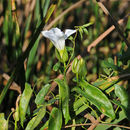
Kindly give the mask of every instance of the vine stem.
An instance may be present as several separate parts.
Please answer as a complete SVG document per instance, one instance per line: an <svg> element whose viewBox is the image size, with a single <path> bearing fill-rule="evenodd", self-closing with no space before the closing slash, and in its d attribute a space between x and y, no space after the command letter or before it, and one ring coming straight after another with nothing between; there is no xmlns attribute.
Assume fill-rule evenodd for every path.
<svg viewBox="0 0 130 130"><path fill-rule="evenodd" d="M77 36L77 31L79 30L76 30L76 33L72 42L73 42L73 50L71 55L66 66L65 70L66 72L69 67L69 65L74 54L75 46L75 40Z"/></svg>
<svg viewBox="0 0 130 130"><path fill-rule="evenodd" d="M86 123L84 124L80 124L68 125L62 128L65 128L76 127L83 126L89 126L97 123ZM130 129L130 127L121 125L113 124L109 124L111 123L107 124L109 123L100 123L97 125L106 125L118 127L123 128Z"/></svg>

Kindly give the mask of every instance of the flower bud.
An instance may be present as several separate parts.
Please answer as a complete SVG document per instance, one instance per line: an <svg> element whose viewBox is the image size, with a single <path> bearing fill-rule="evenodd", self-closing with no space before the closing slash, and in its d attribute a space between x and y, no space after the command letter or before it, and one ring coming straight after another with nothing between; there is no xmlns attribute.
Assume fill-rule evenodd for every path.
<svg viewBox="0 0 130 130"><path fill-rule="evenodd" d="M72 72L77 74L78 72L79 77L81 77L82 78L83 76L84 78L87 72L86 65L85 66L85 62L82 57L79 61L77 58L75 58L72 64Z"/></svg>
<svg viewBox="0 0 130 130"><path fill-rule="evenodd" d="M75 58L72 64L72 72L74 73L78 73L77 64L78 64L78 60L79 59Z"/></svg>

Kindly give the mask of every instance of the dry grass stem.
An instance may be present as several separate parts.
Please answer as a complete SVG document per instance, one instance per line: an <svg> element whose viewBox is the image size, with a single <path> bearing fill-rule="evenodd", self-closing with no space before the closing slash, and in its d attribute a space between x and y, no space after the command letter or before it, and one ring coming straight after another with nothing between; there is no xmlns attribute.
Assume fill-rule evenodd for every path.
<svg viewBox="0 0 130 130"><path fill-rule="evenodd" d="M44 30L48 30L49 29L57 22L66 14L71 11L81 6L82 4L83 3L87 0L81 0L71 6L60 14L59 16L52 21L49 25L45 26Z"/></svg>
<svg viewBox="0 0 130 130"><path fill-rule="evenodd" d="M97 125L107 125L117 127L123 128L130 129L130 127L122 125L112 124L104 123L100 123ZM64 128L69 128L73 127L86 126L92 125L94 123L87 123L85 124L78 124L65 126Z"/></svg>
<svg viewBox="0 0 130 130"><path fill-rule="evenodd" d="M92 130L99 124L100 120L102 120L105 116L106 115L102 114L101 115L98 119L93 122L91 123L93 123L88 129L88 130Z"/></svg>
<svg viewBox="0 0 130 130"><path fill-rule="evenodd" d="M21 93L21 88L17 83L13 82L9 89L17 91L20 95ZM7 83L10 78L10 76L5 73L3 73L2 77L6 80L5 85Z"/></svg>
<svg viewBox="0 0 130 130"><path fill-rule="evenodd" d="M109 34L115 29L115 26L113 25L103 33L95 40L88 46L87 51L90 52L92 48L93 47L94 47L99 43ZM125 19L121 19L117 22L120 24L124 24L123 23Z"/></svg>
<svg viewBox="0 0 130 130"><path fill-rule="evenodd" d="M96 120L95 119L91 114L87 114L83 116L88 119L93 123L95 123Z"/></svg>
<svg viewBox="0 0 130 130"><path fill-rule="evenodd" d="M98 3L98 0L97 1L97 2L99 6L107 16L109 16L111 20L113 25L114 25L116 30L117 30L119 34L123 39L128 47L129 45L129 43L124 35L124 33L120 28L118 23L114 17L113 17L111 13L110 15L110 13L107 9L102 2L99 1Z"/></svg>

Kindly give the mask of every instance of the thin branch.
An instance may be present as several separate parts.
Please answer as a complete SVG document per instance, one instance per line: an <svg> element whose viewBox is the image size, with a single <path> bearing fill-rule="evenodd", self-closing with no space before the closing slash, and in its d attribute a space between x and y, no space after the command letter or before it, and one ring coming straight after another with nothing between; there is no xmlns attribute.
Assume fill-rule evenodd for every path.
<svg viewBox="0 0 130 130"><path fill-rule="evenodd" d="M28 0L26 5L25 8L25 14L26 18L31 12L32 14L32 10L33 11L36 4L36 0Z"/></svg>
<svg viewBox="0 0 130 130"><path fill-rule="evenodd" d="M69 125L62 128L69 128L73 127L86 126L93 125L95 123L88 123L84 124L79 124ZM100 125L107 125L117 127L123 128L130 129L130 127L121 125L114 124L102 123L97 124Z"/></svg>
<svg viewBox="0 0 130 130"><path fill-rule="evenodd" d="M88 130L92 130L99 124L100 120L101 120L106 116L103 114L101 114L99 118L96 120L94 120L96 121L91 123L93 123L88 129Z"/></svg>
<svg viewBox="0 0 130 130"><path fill-rule="evenodd" d="M124 74L117 76L112 77L108 79L108 81L119 80L120 79L121 80L126 79L130 79L130 73L125 73L127 74Z"/></svg>
<svg viewBox="0 0 130 130"><path fill-rule="evenodd" d="M126 2L126 0L109 0L110 2L121 1ZM109 1L107 0L101 0L99 1L104 2ZM128 3L130 0L127 0Z"/></svg>
<svg viewBox="0 0 130 130"><path fill-rule="evenodd" d="M83 116L88 119L93 123L95 123L96 119L95 121L94 115L93 117L92 115L88 113Z"/></svg>
<svg viewBox="0 0 130 130"><path fill-rule="evenodd" d="M17 91L20 95L21 93L21 88L17 83L13 82L9 89ZM3 73L2 77L5 78L5 79L7 82L10 78L10 76L5 73Z"/></svg>
<svg viewBox="0 0 130 130"><path fill-rule="evenodd" d="M95 40L88 46L87 51L90 52L91 48L94 47L99 43L101 42L99 41L101 41L110 33L115 29L115 26L113 25L109 28L103 33ZM125 20L126 19L121 19L117 22L120 24L122 24Z"/></svg>
<svg viewBox="0 0 130 130"><path fill-rule="evenodd" d="M117 21L115 19L109 12L102 2L99 1L101 0L97 0L97 2L100 7L107 16L109 16L112 21L113 24L118 32L125 42L128 47L130 45L126 38L125 37L122 30L120 28Z"/></svg>
<svg viewBox="0 0 130 130"><path fill-rule="evenodd" d="M48 30L49 29L57 22L66 14L71 11L75 9L76 8L78 8L81 4L82 6L82 2L83 3L87 0L81 0L71 6L67 9L64 11L57 17L48 25L44 27L44 30Z"/></svg>

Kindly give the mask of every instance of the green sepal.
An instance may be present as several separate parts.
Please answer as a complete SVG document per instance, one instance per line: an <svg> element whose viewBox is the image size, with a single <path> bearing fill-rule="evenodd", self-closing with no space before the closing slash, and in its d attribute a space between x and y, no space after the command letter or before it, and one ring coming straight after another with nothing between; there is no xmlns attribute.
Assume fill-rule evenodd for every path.
<svg viewBox="0 0 130 130"><path fill-rule="evenodd" d="M68 59L68 53L65 47L64 50L59 50L55 49L56 56L59 61L63 63L65 63Z"/></svg>

